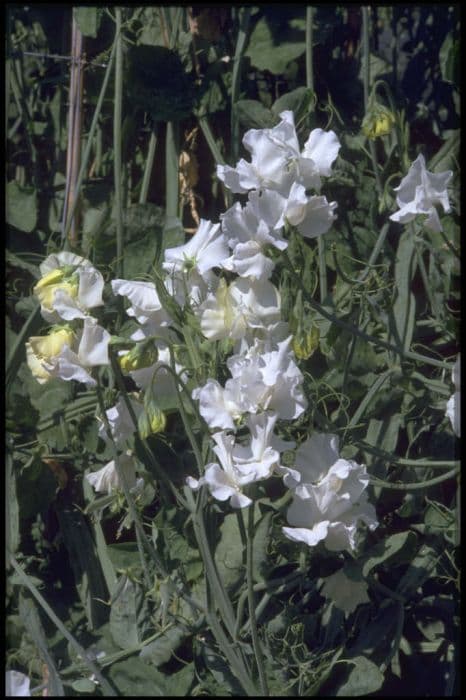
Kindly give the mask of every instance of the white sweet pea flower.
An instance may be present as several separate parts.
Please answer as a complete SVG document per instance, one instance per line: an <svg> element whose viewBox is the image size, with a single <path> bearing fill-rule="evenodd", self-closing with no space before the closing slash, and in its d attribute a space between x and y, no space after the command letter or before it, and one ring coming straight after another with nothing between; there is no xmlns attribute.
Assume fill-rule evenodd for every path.
<svg viewBox="0 0 466 700"><path fill-rule="evenodd" d="M287 111L280 114L281 122L274 127L267 129L252 129L246 132L243 138L243 145L251 154L251 164L241 159L235 168L225 165L217 165L217 176L235 193L245 193L252 189L274 190L286 196L296 175L295 163L299 155L299 146L295 130L293 112Z"/></svg>
<svg viewBox="0 0 466 700"><path fill-rule="evenodd" d="M220 464L216 463L210 463L206 466L205 475L198 480L188 477L186 481L189 486L195 490L206 484L214 498L221 501L230 500L230 505L235 508L242 508L251 504L252 500L241 492L242 487L255 481L255 472L239 468L233 459L234 437L223 432L214 433L212 437L216 444L213 449L219 459Z"/></svg>
<svg viewBox="0 0 466 700"><path fill-rule="evenodd" d="M365 466L340 458L329 465L338 444L336 436L330 434L318 437L314 435L298 449L297 471L301 473L301 480L294 490L292 503L287 512L287 519L291 527L281 528L288 539L314 546L323 540L326 548L332 551L351 550L355 548L358 522L363 520L370 529L374 529L378 524L373 506L368 503L366 490L369 480ZM284 481L292 479L294 475L289 475Z"/></svg>
<svg viewBox="0 0 466 700"><path fill-rule="evenodd" d="M231 393L222 387L217 380L209 379L203 387L199 387L193 390L192 394L192 398L199 401L199 412L210 428L235 429L235 421L240 418L242 414L241 405Z"/></svg>
<svg viewBox="0 0 466 700"><path fill-rule="evenodd" d="M393 221L406 224L420 214L428 216L423 225L436 232L443 231L435 205L441 205L447 214L450 210L449 198L447 191L447 186L453 175L451 170L440 173L434 173L427 171L424 156L420 153L398 187L394 189L397 194L396 200L399 210L389 217Z"/></svg>
<svg viewBox="0 0 466 700"><path fill-rule="evenodd" d="M205 301L198 307L197 312L200 316L201 330L205 337L214 340L225 338L231 338L237 340L243 338L253 330L254 335L267 335L280 320L280 296L278 291L267 279L255 280L240 278L228 285L222 278L215 294L209 294Z"/></svg>
<svg viewBox="0 0 466 700"><path fill-rule="evenodd" d="M302 158L313 162L319 176L327 177L331 176L331 167L338 155L341 145L334 131L326 132L319 128L315 128L310 134L304 146L302 153Z"/></svg>
<svg viewBox="0 0 466 700"><path fill-rule="evenodd" d="M246 413L254 414L266 411L274 411L280 419L292 420L300 416L307 406L307 401L302 391L303 376L293 359L293 355L290 349L291 338L278 344L278 349L266 352L262 351L259 340L244 353L231 356L227 361L227 365L232 375L223 388L216 380L211 379L202 387L194 390L192 397L200 401L199 409L202 416L210 428L235 429L235 423ZM280 449L277 442L273 449ZM288 445L281 449L289 449Z"/></svg>
<svg viewBox="0 0 466 700"><path fill-rule="evenodd" d="M127 298L131 302L131 306L126 310L127 315L136 319L139 323L144 324L150 323L156 328L169 325L170 319L168 315L163 308L156 290L154 283L143 281L130 281L122 279L116 279L111 282L113 293Z"/></svg>
<svg viewBox="0 0 466 700"><path fill-rule="evenodd" d="M95 366L109 364L108 351L108 344L111 337L109 333L95 322L90 316L84 320L83 331L77 336L64 334L59 338L57 347L49 345L47 341L51 336L40 338L30 338L26 346L28 364L39 383L43 383L52 377L57 377L66 381L72 380L82 382L90 386L96 386L96 381L87 370ZM54 349L59 351L53 354Z"/></svg>
<svg viewBox="0 0 466 700"><path fill-rule="evenodd" d="M101 273L96 270L89 261L83 257L64 251L48 256L40 266L42 277L36 284L33 291L41 303L41 312L44 319L53 324L61 319L70 321L74 319L89 317L88 310L103 305L102 295L104 283Z"/></svg>
<svg viewBox="0 0 466 700"><path fill-rule="evenodd" d="M461 393L460 394L461 386L461 379L460 374L461 370L460 359L460 355L459 353L452 371L452 381L455 387L455 393L450 398L447 403L446 412L447 417L450 419L453 431L457 437L461 437L461 409L460 405Z"/></svg>
<svg viewBox="0 0 466 700"><path fill-rule="evenodd" d="M291 188L289 196L286 204L285 215L289 223L296 227L304 237L313 238L323 234L327 232L336 218L334 211L337 206L336 202L328 202L325 196L307 196L304 186L295 182Z"/></svg>
<svg viewBox="0 0 466 700"><path fill-rule="evenodd" d="M195 269L207 282L210 278L207 274L215 267L220 267L223 261L229 254L228 246L221 230L220 224L214 224L207 220L201 219L198 230L186 244L165 250L163 268L171 275L178 273L184 273L188 274Z"/></svg>
<svg viewBox="0 0 466 700"><path fill-rule="evenodd" d="M275 127L267 129L253 129L246 132L242 142L251 155L251 164L241 159L235 168L223 165L217 166L217 176L235 193L245 193L251 189L264 190L273 190L287 197L293 183L298 181L306 188L320 189L322 176L330 176L331 166L338 154L340 144L334 131L325 132L321 129L313 129L301 153L296 133L293 112L285 111L280 114L281 121Z"/></svg>
<svg viewBox="0 0 466 700"><path fill-rule="evenodd" d="M127 440L133 436L137 429L134 424L125 401L120 396L116 405L106 410L106 414L113 440L116 446L121 450L125 445ZM135 414L137 420L144 409L141 403L129 397L130 404ZM105 422L99 417L100 424L98 434L104 441L109 442Z"/></svg>
<svg viewBox="0 0 466 700"><path fill-rule="evenodd" d="M31 696L30 687L30 680L28 676L16 670L10 670L5 672L5 697L27 697Z"/></svg>
<svg viewBox="0 0 466 700"><path fill-rule="evenodd" d="M71 347L75 345L77 340L76 335L70 326L66 325L62 327L53 329L47 336L30 337L26 343L26 357L28 366L36 380L42 385L52 378L50 371L46 367L46 363L50 363L53 359L59 355L65 345Z"/></svg>
<svg viewBox="0 0 466 700"><path fill-rule="evenodd" d="M284 208L287 202L279 193L269 190L262 192L250 192L248 204L243 209L238 202L221 216L222 229L234 254L223 263L224 268L235 272L241 276L259 279L264 277L269 278L273 268L273 262L262 252L265 245L271 245L283 251L289 243L280 235L284 224Z"/></svg>
<svg viewBox="0 0 466 700"><path fill-rule="evenodd" d="M236 445L233 450L233 455L238 469L243 472L248 473L254 472L255 476L255 480L261 480L269 477L279 468L280 455L276 448L274 450L274 439L273 430L277 419L277 415L272 413L264 413L256 415L250 415L247 417L246 424L250 431L251 437L249 444L245 445Z"/></svg>
<svg viewBox="0 0 466 700"><path fill-rule="evenodd" d="M370 601L367 591L368 586L364 580L356 581L346 575L344 569L341 569L330 576L325 578L323 586L320 592L324 597L333 602L336 607L344 612L346 617L356 609L360 605Z"/></svg>
<svg viewBox="0 0 466 700"><path fill-rule="evenodd" d="M112 460L99 470L85 474L85 478L92 486L97 493L106 493L109 495L115 490L121 487L120 481L115 460ZM123 454L118 457L118 465L123 474L129 489L133 489L137 485L135 464L134 457L128 454Z"/></svg>

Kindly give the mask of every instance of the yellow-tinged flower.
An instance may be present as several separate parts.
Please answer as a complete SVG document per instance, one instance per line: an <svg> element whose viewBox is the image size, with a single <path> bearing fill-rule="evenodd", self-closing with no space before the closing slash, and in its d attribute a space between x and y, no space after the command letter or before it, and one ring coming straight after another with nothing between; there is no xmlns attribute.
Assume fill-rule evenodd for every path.
<svg viewBox="0 0 466 700"><path fill-rule="evenodd" d="M372 140L378 137L386 135L390 133L395 123L395 116L386 108L379 105L376 105L365 117L362 124L362 131L366 137Z"/></svg>
<svg viewBox="0 0 466 700"><path fill-rule="evenodd" d="M148 437L149 435L163 432L166 426L166 418L165 414L153 400L145 401L144 410L141 414L138 421L138 425L140 436L144 439Z"/></svg>
<svg viewBox="0 0 466 700"><path fill-rule="evenodd" d="M33 292L38 298L42 306L48 311L52 311L55 291L59 289L67 293L70 297L74 299L78 297L79 280L78 276L73 274L69 266L62 268L57 268L53 270L40 279L34 287Z"/></svg>
<svg viewBox="0 0 466 700"><path fill-rule="evenodd" d="M292 344L292 348L297 358L301 360L306 360L312 355L319 346L320 333L317 326L312 326L309 330L305 330L299 327L293 337Z"/></svg>
<svg viewBox="0 0 466 700"><path fill-rule="evenodd" d="M46 383L51 378L51 374L44 365L44 362L48 362L59 354L65 345L71 347L75 339L75 335L69 326L65 326L52 331L48 336L30 337L28 342L26 342L26 349L27 363L33 375L40 384Z"/></svg>
<svg viewBox="0 0 466 700"><path fill-rule="evenodd" d="M128 352L118 358L119 364L124 373L149 367L158 361L158 351L155 345L151 342L144 342L137 344Z"/></svg>

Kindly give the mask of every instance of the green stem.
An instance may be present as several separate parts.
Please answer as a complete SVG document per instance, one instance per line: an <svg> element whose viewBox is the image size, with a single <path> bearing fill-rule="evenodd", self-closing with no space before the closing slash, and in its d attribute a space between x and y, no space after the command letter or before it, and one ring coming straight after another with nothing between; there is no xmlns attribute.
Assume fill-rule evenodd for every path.
<svg viewBox="0 0 466 700"><path fill-rule="evenodd" d="M10 555L9 560L23 584L27 587L52 622L60 632L67 640L77 653L82 659L84 664L88 667L95 676L101 685L103 691L106 696L117 696L117 694L100 672L100 670L96 663L90 659L86 651L68 631L64 624L58 618L14 557Z"/></svg>
<svg viewBox="0 0 466 700"><path fill-rule="evenodd" d="M305 38L306 44L306 86L314 92L314 83L313 60L313 22L314 8L309 5L306 9L306 34Z"/></svg>
<svg viewBox="0 0 466 700"><path fill-rule="evenodd" d="M446 481L454 477L460 473L460 467L455 467L455 468L443 475L427 480L421 482L404 484L398 484L385 481L374 477L370 478L370 483L374 486L381 487L390 490L403 490L401 491L416 490L426 488Z"/></svg>
<svg viewBox="0 0 466 700"><path fill-rule="evenodd" d="M318 303L313 298L302 285L302 280L295 271L292 263L286 251L283 251L283 258L287 267L296 283L302 290L304 295L310 306L325 318L356 335L377 346L382 347L398 354L404 358L420 362L451 371L451 365L443 361L437 360L393 345L387 342L369 335L350 323L344 321L328 311L325 307Z"/></svg>
<svg viewBox="0 0 466 700"><path fill-rule="evenodd" d="M167 122L166 129L166 216L167 222L174 219L179 219L179 156L177 138L177 130L174 122Z"/></svg>
<svg viewBox="0 0 466 700"><path fill-rule="evenodd" d="M247 559L246 564L248 599L248 605L252 639L255 657L258 670L261 689L263 696L269 696L269 692L268 687L260 641L258 633L254 595L253 570L253 548L254 526L254 507L252 504L248 511L247 544Z"/></svg>
<svg viewBox="0 0 466 700"><path fill-rule="evenodd" d="M76 196L70 208L65 226L62 235L62 243L65 250L68 245L68 236L79 200L78 195L82 186L87 169L92 149L94 136L98 126L98 122L110 77L111 76L116 49L116 42L114 42L104 77L101 89L93 116L90 129L88 135L86 146L82 159L79 174L76 182L75 189Z"/></svg>
<svg viewBox="0 0 466 700"><path fill-rule="evenodd" d="M369 17L369 9L366 5L362 7L363 29L362 43L363 71L364 103L365 113L367 113L369 103L370 81L370 54L369 31L370 22ZM369 145L373 169L379 196L383 196L383 186L381 180L377 162L374 142L369 138Z"/></svg>
<svg viewBox="0 0 466 700"><path fill-rule="evenodd" d="M246 47L249 23L251 12L251 7L247 6L242 8L238 8L239 24L236 46L233 64L231 94L231 133L232 159L234 163L238 159L240 138L239 135L239 122L235 106L240 96L241 68L242 57Z"/></svg>
<svg viewBox="0 0 466 700"><path fill-rule="evenodd" d="M121 33L122 21L122 11L120 7L115 7L115 18L116 22L115 35L116 56L115 63L114 100L113 125L113 143L115 202L116 216L116 277L123 277L123 249L124 239L122 177L122 134L121 130L122 124L123 77L123 45Z"/></svg>
<svg viewBox="0 0 466 700"><path fill-rule="evenodd" d="M11 385L24 358L24 345L27 338L39 327L41 319L40 306L38 305L31 313L27 320L22 327L14 344L8 356L6 364L6 371L5 390L7 393Z"/></svg>
<svg viewBox="0 0 466 700"><path fill-rule="evenodd" d="M148 192L154 163L157 141L157 130L155 125L151 132L148 148L148 152L145 167L139 199L139 204L145 204L147 201Z"/></svg>

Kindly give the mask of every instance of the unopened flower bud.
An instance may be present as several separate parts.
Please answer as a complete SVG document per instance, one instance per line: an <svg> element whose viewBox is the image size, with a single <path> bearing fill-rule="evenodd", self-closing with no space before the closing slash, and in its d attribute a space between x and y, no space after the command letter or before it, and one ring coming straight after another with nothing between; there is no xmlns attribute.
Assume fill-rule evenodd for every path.
<svg viewBox="0 0 466 700"><path fill-rule="evenodd" d="M124 372L128 372L149 367L157 361L158 357L158 350L151 340L150 342L137 343L130 351L119 357L119 363L121 368Z"/></svg>
<svg viewBox="0 0 466 700"><path fill-rule="evenodd" d="M149 435L161 432L166 428L166 417L164 413L157 404L152 400L144 401L144 410L141 414L138 420L138 427L140 435L143 439L147 438Z"/></svg>
<svg viewBox="0 0 466 700"><path fill-rule="evenodd" d="M395 123L395 116L387 108L376 103L374 103L365 116L362 125L362 131L366 137L372 140L390 133Z"/></svg>

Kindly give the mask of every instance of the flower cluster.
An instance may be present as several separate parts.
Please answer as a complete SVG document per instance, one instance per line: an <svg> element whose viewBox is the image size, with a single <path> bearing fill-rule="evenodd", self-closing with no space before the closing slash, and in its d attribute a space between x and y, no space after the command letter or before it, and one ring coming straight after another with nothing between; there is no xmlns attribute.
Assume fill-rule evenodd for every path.
<svg viewBox="0 0 466 700"><path fill-rule="evenodd" d="M296 362L290 326L282 317L280 292L271 281L274 264L270 250L283 251L288 247L287 231L292 227L309 239L329 231L338 205L320 194L323 178L328 177L341 146L334 132L314 129L300 150L292 112L284 110L275 128L249 130L242 141L252 160L240 160L235 167L218 166L218 177L234 192L248 196L245 204L234 203L215 223L201 219L197 231L186 244L164 250L163 276L158 287L151 281L116 279L111 282L112 293L127 300L126 315L139 326L129 338L112 338L89 312L102 304L103 278L90 262L69 252L49 256L41 266L42 277L35 287L44 318L54 324L48 336L28 339L27 352L29 367L41 384L53 377L96 384L91 368L109 363L109 351L115 352L121 371L131 377L138 390L119 399L100 419L99 436L106 441L111 439L118 453L115 459L85 477L97 492L110 493L121 487L121 478L135 494L143 481L137 478L137 464L129 447L136 430L143 437L164 429L165 417L156 398L178 393L174 372L185 385L193 379L189 371L176 363L173 348L179 341L179 317L192 315L206 340L231 343L232 353L226 363L230 376L222 385L214 375L190 390L202 416L211 432L213 458L198 479L187 477L187 485L196 490L205 484L213 497L239 509L250 505L255 492L251 485L278 475L293 494L284 533L288 538L313 546L322 541L331 550L354 549L358 522L376 527L375 511L367 500L368 479L365 467L338 457L336 436L315 434L297 450L295 469L281 465L283 451L295 449L295 443L282 440L274 431L280 421L296 421L307 409L302 374Z"/></svg>

